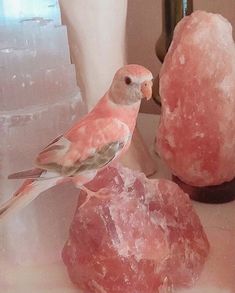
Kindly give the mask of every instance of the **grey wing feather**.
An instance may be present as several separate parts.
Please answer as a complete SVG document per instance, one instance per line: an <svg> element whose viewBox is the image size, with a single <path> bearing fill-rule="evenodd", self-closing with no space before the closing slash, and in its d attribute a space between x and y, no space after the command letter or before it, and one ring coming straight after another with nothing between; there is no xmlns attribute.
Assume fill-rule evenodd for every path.
<svg viewBox="0 0 235 293"><path fill-rule="evenodd" d="M74 166L70 167L64 167L62 171L62 173L68 176L74 176L80 173L99 169L103 168L105 166L111 162L123 148L125 146L125 142L121 141L116 141L108 144L103 147L93 155L81 162L79 161L75 162Z"/></svg>

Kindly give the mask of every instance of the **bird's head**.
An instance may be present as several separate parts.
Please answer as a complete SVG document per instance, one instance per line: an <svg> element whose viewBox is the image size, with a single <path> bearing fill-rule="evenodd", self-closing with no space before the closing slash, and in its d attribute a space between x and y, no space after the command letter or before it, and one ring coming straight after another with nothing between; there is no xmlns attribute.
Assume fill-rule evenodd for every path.
<svg viewBox="0 0 235 293"><path fill-rule="evenodd" d="M110 99L116 104L129 105L139 102L144 98L150 99L152 95L152 81L153 77L151 72L143 66L132 64L126 65L118 70L115 75L109 92Z"/></svg>

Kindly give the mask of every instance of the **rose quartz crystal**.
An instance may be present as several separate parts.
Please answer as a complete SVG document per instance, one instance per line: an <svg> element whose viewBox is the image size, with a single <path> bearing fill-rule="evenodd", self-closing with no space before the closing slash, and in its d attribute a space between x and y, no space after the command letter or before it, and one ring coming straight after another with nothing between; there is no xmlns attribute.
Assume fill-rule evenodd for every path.
<svg viewBox="0 0 235 293"><path fill-rule="evenodd" d="M162 115L157 140L157 150L175 175L188 184L198 186L217 185L232 180L235 176L235 56L235 49L232 34L232 28L229 22L220 15L197 11L190 16L185 17L177 26L174 33L173 41L166 57L160 73L160 94L162 101Z"/></svg>
<svg viewBox="0 0 235 293"><path fill-rule="evenodd" d="M80 201L71 226L69 237L62 254L63 260L67 267L71 280L85 293L157 293L161 289L191 285L198 277L201 271L209 249L208 241L198 218L187 195L173 182L165 180L148 180L143 173L134 172L124 167L117 167L109 167L102 171L97 176L87 187L93 190L106 190L105 194L106 198L101 199L93 197L86 205L80 207Z"/></svg>

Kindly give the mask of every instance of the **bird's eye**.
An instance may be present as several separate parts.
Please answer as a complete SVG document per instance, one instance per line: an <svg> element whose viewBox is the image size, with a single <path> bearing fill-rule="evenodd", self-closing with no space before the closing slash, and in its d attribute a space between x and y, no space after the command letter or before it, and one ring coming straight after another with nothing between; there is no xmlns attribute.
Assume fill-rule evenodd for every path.
<svg viewBox="0 0 235 293"><path fill-rule="evenodd" d="M131 78L127 76L126 78L125 76L125 83L128 85L132 83L132 82Z"/></svg>

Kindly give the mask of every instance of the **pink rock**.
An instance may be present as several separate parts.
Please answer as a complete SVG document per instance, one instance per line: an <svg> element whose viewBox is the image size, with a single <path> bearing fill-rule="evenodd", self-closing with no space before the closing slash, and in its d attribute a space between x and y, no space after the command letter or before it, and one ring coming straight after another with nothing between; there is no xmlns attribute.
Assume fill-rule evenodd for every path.
<svg viewBox="0 0 235 293"><path fill-rule="evenodd" d="M166 57L160 73L160 94L162 101L162 116L158 132L157 147L160 154L175 175L185 182L195 186L217 185L232 180L235 176L235 57L235 49L232 34L232 28L229 22L220 15L197 11L190 16L184 18L176 27L172 44Z"/></svg>
<svg viewBox="0 0 235 293"><path fill-rule="evenodd" d="M99 173L95 179L89 184L89 189L96 190L105 187L107 199L91 198L87 204L79 209L80 201L71 226L69 237L62 254L63 260L67 267L71 280L85 293L157 293L159 288L189 286L198 278L209 250L209 245L204 231L188 197L175 183L165 180L148 180L143 173L134 172L124 167L109 167Z"/></svg>

